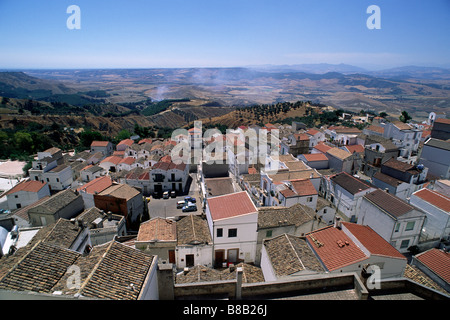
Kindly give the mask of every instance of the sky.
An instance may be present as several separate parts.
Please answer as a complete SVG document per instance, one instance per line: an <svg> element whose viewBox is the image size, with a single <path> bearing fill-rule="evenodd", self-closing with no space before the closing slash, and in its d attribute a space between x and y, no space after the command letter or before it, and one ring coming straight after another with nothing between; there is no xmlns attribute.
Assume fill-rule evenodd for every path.
<svg viewBox="0 0 450 320"><path fill-rule="evenodd" d="M0 0L0 69L117 68L202 67L234 67L238 66L311 64L312 63L349 64L373 70L409 65L450 67L450 0L314 0L111 0L107 1L91 0ZM378 6L380 14L378 20L380 29L368 29L367 20L374 22L373 11L366 13L370 5ZM76 5L80 9L79 20L73 20L73 11L66 12L70 5ZM80 29L68 29L67 20L80 22Z"/></svg>

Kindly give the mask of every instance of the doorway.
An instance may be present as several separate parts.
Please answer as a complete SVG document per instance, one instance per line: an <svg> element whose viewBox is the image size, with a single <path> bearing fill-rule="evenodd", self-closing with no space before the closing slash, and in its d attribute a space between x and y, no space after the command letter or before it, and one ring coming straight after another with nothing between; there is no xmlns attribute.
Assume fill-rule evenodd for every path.
<svg viewBox="0 0 450 320"><path fill-rule="evenodd" d="M216 250L215 253L215 267L222 267L224 261L225 255L225 250Z"/></svg>

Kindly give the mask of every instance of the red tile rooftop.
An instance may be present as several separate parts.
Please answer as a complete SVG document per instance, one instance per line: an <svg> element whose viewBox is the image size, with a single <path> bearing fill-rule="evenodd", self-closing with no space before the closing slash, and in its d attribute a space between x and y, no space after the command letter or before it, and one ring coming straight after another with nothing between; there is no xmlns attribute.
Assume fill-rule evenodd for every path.
<svg viewBox="0 0 450 320"><path fill-rule="evenodd" d="M17 184L11 189L5 193L7 195L21 191L30 192L37 192L43 188L46 184L39 181L29 180Z"/></svg>
<svg viewBox="0 0 450 320"><path fill-rule="evenodd" d="M424 188L414 193L417 197L419 197L425 201L447 212L450 212L450 198L433 190L428 189Z"/></svg>
<svg viewBox="0 0 450 320"><path fill-rule="evenodd" d="M131 139L125 139L121 141L117 144L119 145L123 145L124 144L130 146L135 142Z"/></svg>
<svg viewBox="0 0 450 320"><path fill-rule="evenodd" d="M122 161L121 159L119 163L123 164L122 163L130 165L134 163L135 161L136 160L132 157L125 157L127 158L123 158Z"/></svg>
<svg viewBox="0 0 450 320"><path fill-rule="evenodd" d="M109 141L94 141L91 143L91 147L106 147L109 143Z"/></svg>
<svg viewBox="0 0 450 320"><path fill-rule="evenodd" d="M333 271L358 262L368 258L360 248L346 235L344 231L333 226L329 226L312 232L307 234L306 238L310 245L319 257L322 262L329 271Z"/></svg>
<svg viewBox="0 0 450 320"><path fill-rule="evenodd" d="M315 146L314 145L314 149L315 149L323 153L325 153L329 150L333 148L332 147L327 145L323 143L320 143Z"/></svg>
<svg viewBox="0 0 450 320"><path fill-rule="evenodd" d="M101 163L110 162L114 164L116 164L121 163L119 162L123 160L124 159L118 156L110 156L106 158L101 161Z"/></svg>
<svg viewBox="0 0 450 320"><path fill-rule="evenodd" d="M317 130L312 128L313 129L309 129L308 131L305 132L310 135L314 135L320 132L320 131Z"/></svg>
<svg viewBox="0 0 450 320"><path fill-rule="evenodd" d="M356 224L354 223L342 222L342 225L350 231L358 240L371 254L378 255L387 256L406 260L406 257L404 256L371 228L368 226Z"/></svg>
<svg viewBox="0 0 450 320"><path fill-rule="evenodd" d="M89 194L99 193L111 186L113 183L110 177L108 176L102 176L104 177L99 177L77 188L76 190L85 192Z"/></svg>
<svg viewBox="0 0 450 320"><path fill-rule="evenodd" d="M364 153L364 150L365 152L364 146L360 145L348 145L344 147L349 151L349 152L353 154L355 152L360 153Z"/></svg>
<svg viewBox="0 0 450 320"><path fill-rule="evenodd" d="M140 224L138 235L136 241L177 241L176 224L174 221L158 217L145 222Z"/></svg>
<svg viewBox="0 0 450 320"><path fill-rule="evenodd" d="M303 154L303 155L307 161L307 162L318 161L328 161L328 159L324 153L316 153L314 154Z"/></svg>
<svg viewBox="0 0 450 320"><path fill-rule="evenodd" d="M220 196L209 198L207 200L212 219L217 220L225 219L257 212L257 209L252 201L246 191L241 191L243 192L239 192Z"/></svg>
<svg viewBox="0 0 450 320"><path fill-rule="evenodd" d="M434 248L419 254L415 256L418 260L442 279L450 285L450 253Z"/></svg>

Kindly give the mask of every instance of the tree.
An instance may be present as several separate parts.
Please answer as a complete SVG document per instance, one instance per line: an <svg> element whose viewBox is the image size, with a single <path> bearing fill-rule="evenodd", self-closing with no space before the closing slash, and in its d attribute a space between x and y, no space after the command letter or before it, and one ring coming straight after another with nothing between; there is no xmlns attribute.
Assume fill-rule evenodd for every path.
<svg viewBox="0 0 450 320"><path fill-rule="evenodd" d="M401 116L399 118L401 122L405 123L412 119L412 118L408 113L407 111L402 111Z"/></svg>
<svg viewBox="0 0 450 320"><path fill-rule="evenodd" d="M122 140L130 138L131 134L128 130L124 129L122 130L118 133L117 138L118 141L122 141Z"/></svg>
<svg viewBox="0 0 450 320"><path fill-rule="evenodd" d="M92 141L101 140L99 141L103 140L103 137L101 133L100 132L87 130L88 131L83 131L80 135L80 143L82 147L86 148L90 148Z"/></svg>
<svg viewBox="0 0 450 320"><path fill-rule="evenodd" d="M14 141L19 149L24 152L29 153L32 151L33 145L33 141L31 135L28 133L19 131L14 134Z"/></svg>
<svg viewBox="0 0 450 320"><path fill-rule="evenodd" d="M380 112L379 116L383 118L385 118L389 115L387 113L383 111L384 112Z"/></svg>

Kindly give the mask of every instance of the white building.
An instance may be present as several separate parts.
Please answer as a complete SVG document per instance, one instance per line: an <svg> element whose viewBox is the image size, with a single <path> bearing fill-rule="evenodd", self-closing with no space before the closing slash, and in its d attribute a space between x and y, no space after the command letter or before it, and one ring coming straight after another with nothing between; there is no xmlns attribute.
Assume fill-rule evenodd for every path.
<svg viewBox="0 0 450 320"><path fill-rule="evenodd" d="M424 144L419 161L419 163L423 165L428 168L428 172L432 175L437 177L441 179L450 179L450 142L431 138L424 142Z"/></svg>
<svg viewBox="0 0 450 320"><path fill-rule="evenodd" d="M401 157L408 158L416 153L418 149L422 134L422 131L414 128L407 124L399 121L393 122L387 122L384 127L384 131L383 136L386 138L391 139L394 144L399 148L400 154Z"/></svg>
<svg viewBox="0 0 450 320"><path fill-rule="evenodd" d="M360 208L360 214L358 218L358 224L367 225L369 226L382 237L398 250L401 252L408 252L408 248L419 244L419 239L425 220L425 213L415 207L396 197L384 191L378 189L364 196Z"/></svg>
<svg viewBox="0 0 450 320"><path fill-rule="evenodd" d="M206 216L211 236L213 240L214 248L214 266L221 266L225 263L231 264L236 264L240 262L250 263L255 261L257 238L257 228L258 216L257 209L250 198L246 191L219 196L207 199L206 212Z"/></svg>
<svg viewBox="0 0 450 320"><path fill-rule="evenodd" d="M330 177L324 177L322 180L321 190L324 195L324 198L328 200L337 207L338 211L344 214L347 219L353 222L356 222L359 213L361 212L360 207L363 196L368 193L377 189L374 186L356 177L350 175L344 172Z"/></svg>
<svg viewBox="0 0 450 320"><path fill-rule="evenodd" d="M442 240L450 240L450 198L433 190L427 189L422 189L412 194L410 198L410 204L411 204L425 212L426 216L426 220L422 230L421 241L427 241L434 240L438 242Z"/></svg>
<svg viewBox="0 0 450 320"><path fill-rule="evenodd" d="M205 219L195 215L188 215L177 222L177 232L176 257L176 265L178 269L199 265L209 267L213 266L212 260L213 254L213 245L207 222Z"/></svg>
<svg viewBox="0 0 450 320"><path fill-rule="evenodd" d="M101 152L105 157L109 156L113 153L114 149L114 147L112 143L108 141L93 141L90 146L90 152L93 154L99 152Z"/></svg>
<svg viewBox="0 0 450 320"><path fill-rule="evenodd" d="M7 198L8 208L11 210L22 208L36 202L40 199L46 196L50 196L50 190L48 184L37 181L29 180L17 184L11 189L5 193Z"/></svg>

